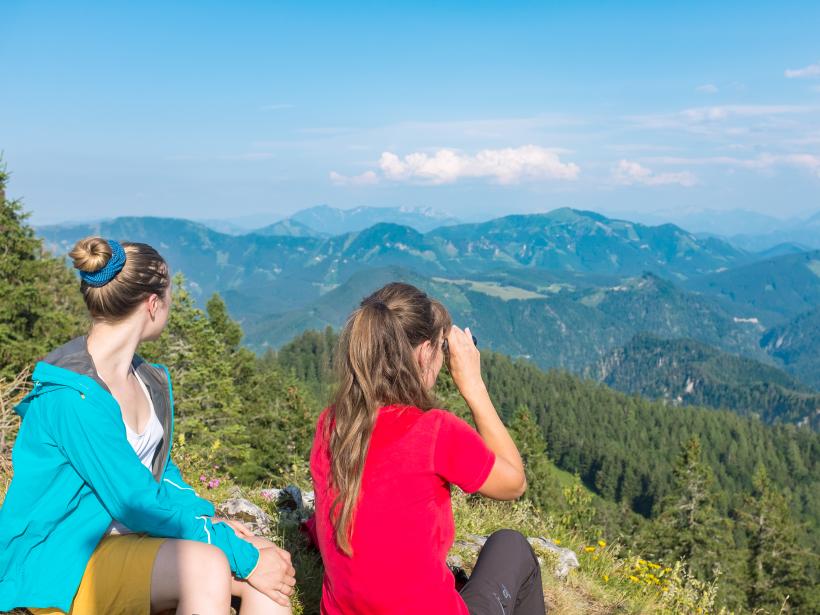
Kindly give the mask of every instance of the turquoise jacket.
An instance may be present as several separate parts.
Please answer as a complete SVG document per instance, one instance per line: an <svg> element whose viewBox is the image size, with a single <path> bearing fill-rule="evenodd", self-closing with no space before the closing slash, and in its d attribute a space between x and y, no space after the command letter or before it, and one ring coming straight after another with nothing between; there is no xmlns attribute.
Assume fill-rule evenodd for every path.
<svg viewBox="0 0 820 615"><path fill-rule="evenodd" d="M120 407L96 373L83 336L68 343L37 364L33 374L34 388L14 410L23 418L13 451L14 475L0 511L0 612L17 607L55 607L68 612L92 553L114 518L135 532L143 532L153 536L193 540L218 546L227 556L232 571L241 579L251 575L259 557L257 548L238 537L226 523L213 524L214 507L185 482L170 456L173 433L173 395L168 371L164 366L148 364L136 356L133 365L147 386L165 434L149 471L139 460L127 440Z"/></svg>

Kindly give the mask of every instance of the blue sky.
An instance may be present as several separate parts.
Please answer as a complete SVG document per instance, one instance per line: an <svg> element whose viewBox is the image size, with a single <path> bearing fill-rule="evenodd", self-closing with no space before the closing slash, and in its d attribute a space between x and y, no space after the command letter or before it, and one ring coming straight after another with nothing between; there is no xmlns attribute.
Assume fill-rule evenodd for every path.
<svg viewBox="0 0 820 615"><path fill-rule="evenodd" d="M4 0L0 7L0 149L12 175L10 195L23 197L35 223L129 215L169 215L194 218L230 218L263 212L282 216L316 204L433 207L467 219L572 206L610 213L745 209L785 217L820 211L820 2L795 2L281 3L269 2L27 2Z"/></svg>

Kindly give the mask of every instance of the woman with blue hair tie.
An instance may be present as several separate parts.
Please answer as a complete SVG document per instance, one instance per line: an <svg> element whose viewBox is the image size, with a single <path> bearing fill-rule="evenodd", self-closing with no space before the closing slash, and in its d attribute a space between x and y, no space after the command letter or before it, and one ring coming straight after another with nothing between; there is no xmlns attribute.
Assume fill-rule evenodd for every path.
<svg viewBox="0 0 820 615"><path fill-rule="evenodd" d="M35 614L69 613L79 615L147 615L175 609L178 614L227 615L232 594L242 598L241 615L290 613L289 599L296 581L289 554L237 522L215 517L214 507L185 483L170 454L173 437L173 392L167 368L144 361L135 352L142 341L157 339L167 322L171 301L169 270L165 261L152 247L141 243L120 243L95 237L79 241L70 254L82 278L81 289L92 320L90 332L56 349L35 366L32 390L15 409L23 420L13 451L14 476L0 512L0 612L22 606Z"/></svg>

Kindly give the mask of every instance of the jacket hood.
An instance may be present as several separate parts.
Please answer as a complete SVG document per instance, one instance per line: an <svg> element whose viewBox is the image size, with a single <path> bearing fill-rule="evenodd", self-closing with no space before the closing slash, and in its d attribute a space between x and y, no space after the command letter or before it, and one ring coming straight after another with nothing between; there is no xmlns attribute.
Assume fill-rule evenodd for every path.
<svg viewBox="0 0 820 615"><path fill-rule="evenodd" d="M80 336L57 348L36 364L32 377L34 387L14 409L17 414L24 417L32 401L37 397L62 388L71 388L85 395L98 395L111 392L98 374L92 358L87 349L87 336ZM135 368L144 361L136 355L133 363Z"/></svg>

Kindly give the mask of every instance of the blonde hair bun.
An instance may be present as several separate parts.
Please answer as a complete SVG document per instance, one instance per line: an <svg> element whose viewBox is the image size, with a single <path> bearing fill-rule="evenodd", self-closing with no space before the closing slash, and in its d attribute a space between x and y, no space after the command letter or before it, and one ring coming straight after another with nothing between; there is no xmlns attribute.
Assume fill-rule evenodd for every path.
<svg viewBox="0 0 820 615"><path fill-rule="evenodd" d="M84 272L91 273L101 270L108 262L112 256L112 250L108 242L104 239L100 237L89 237L79 240L69 254L73 261L74 268Z"/></svg>

